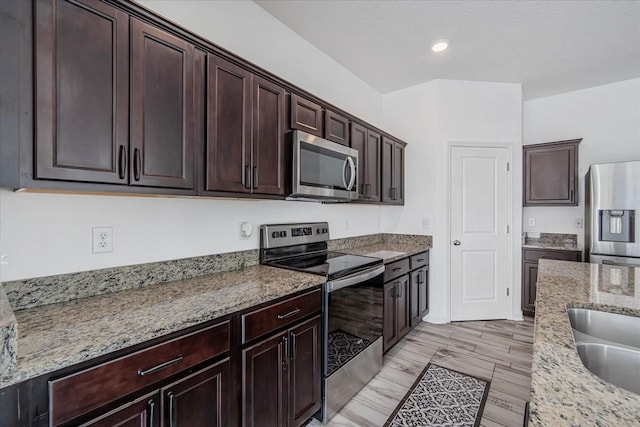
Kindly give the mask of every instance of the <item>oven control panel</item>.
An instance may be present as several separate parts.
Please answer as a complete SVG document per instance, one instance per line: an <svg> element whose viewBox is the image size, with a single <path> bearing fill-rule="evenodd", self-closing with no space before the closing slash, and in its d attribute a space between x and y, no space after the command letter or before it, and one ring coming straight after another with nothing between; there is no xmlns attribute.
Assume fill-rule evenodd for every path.
<svg viewBox="0 0 640 427"><path fill-rule="evenodd" d="M260 227L261 233L261 248L271 248L318 242L325 242L329 240L329 226L325 221L320 223L288 224L281 224L263 225Z"/></svg>

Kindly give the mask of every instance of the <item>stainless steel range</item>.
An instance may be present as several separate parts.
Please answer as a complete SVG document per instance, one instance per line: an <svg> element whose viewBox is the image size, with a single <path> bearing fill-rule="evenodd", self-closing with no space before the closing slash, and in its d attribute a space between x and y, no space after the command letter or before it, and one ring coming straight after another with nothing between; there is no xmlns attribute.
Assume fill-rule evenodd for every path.
<svg viewBox="0 0 640 427"><path fill-rule="evenodd" d="M350 255L328 251L329 230L327 222L311 223L261 225L260 236L260 263L325 276L326 280L323 296L323 402L321 412L315 415L325 423L366 384L382 368L383 294L383 281L384 265L382 259L364 256Z"/></svg>

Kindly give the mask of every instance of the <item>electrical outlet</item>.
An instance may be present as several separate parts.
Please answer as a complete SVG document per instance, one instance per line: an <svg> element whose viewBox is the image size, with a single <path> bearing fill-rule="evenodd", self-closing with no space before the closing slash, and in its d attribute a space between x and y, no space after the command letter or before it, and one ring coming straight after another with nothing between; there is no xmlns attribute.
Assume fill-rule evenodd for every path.
<svg viewBox="0 0 640 427"><path fill-rule="evenodd" d="M430 218L422 218L421 225L422 223L422 229L425 230L429 230L430 228Z"/></svg>
<svg viewBox="0 0 640 427"><path fill-rule="evenodd" d="M381 216L379 214L377 217L377 227L379 230L382 226Z"/></svg>
<svg viewBox="0 0 640 427"><path fill-rule="evenodd" d="M579 229L583 228L583 219L581 218L576 218L575 225L575 227Z"/></svg>
<svg viewBox="0 0 640 427"><path fill-rule="evenodd" d="M528 226L531 227L535 227L536 225L536 221L535 217L532 217L528 218Z"/></svg>
<svg viewBox="0 0 640 427"><path fill-rule="evenodd" d="M240 240L245 240L252 236L253 232L253 226L251 222L245 221L239 221L237 222L238 228L238 236Z"/></svg>
<svg viewBox="0 0 640 427"><path fill-rule="evenodd" d="M344 225L345 232L346 230L347 232L350 228L350 220L349 218L345 218Z"/></svg>
<svg viewBox="0 0 640 427"><path fill-rule="evenodd" d="M109 253L113 252L113 227L93 227L92 230L92 236L93 249L92 251L94 254L99 253Z"/></svg>

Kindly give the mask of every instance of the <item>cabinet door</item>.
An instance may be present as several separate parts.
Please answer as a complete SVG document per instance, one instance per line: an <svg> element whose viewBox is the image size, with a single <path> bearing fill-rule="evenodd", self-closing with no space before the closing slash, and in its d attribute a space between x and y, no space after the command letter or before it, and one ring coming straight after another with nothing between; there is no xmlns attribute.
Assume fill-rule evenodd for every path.
<svg viewBox="0 0 640 427"><path fill-rule="evenodd" d="M424 267L419 270L422 274L421 282L419 289L419 307L420 319L424 318L425 315L428 314L429 308L429 279L428 274L429 272L428 267Z"/></svg>
<svg viewBox="0 0 640 427"><path fill-rule="evenodd" d="M253 76L253 113L252 136L252 182L253 192L262 194L285 195L285 188L287 165L285 146L285 89L269 81L257 76Z"/></svg>
<svg viewBox="0 0 640 427"><path fill-rule="evenodd" d="M578 206L577 184L578 144L579 140L569 142L542 144L523 147L524 159L524 206L549 205L565 205Z"/></svg>
<svg viewBox="0 0 640 427"><path fill-rule="evenodd" d="M365 168L364 172L366 177L367 187L366 193L367 195L367 199L371 201L380 201L381 196L380 189L380 169L381 161L380 159L381 135L368 129L367 136L365 154L364 160Z"/></svg>
<svg viewBox="0 0 640 427"><path fill-rule="evenodd" d="M318 136L323 137L324 127L324 123L322 119L322 107L318 104L292 93L291 96L291 129L297 129Z"/></svg>
<svg viewBox="0 0 640 427"><path fill-rule="evenodd" d="M140 427L155 427L159 426L159 412L160 408L158 403L157 394L152 393L135 400L88 422L83 424L82 427Z"/></svg>
<svg viewBox="0 0 640 427"><path fill-rule="evenodd" d="M328 140L339 143L346 146L349 146L349 120L345 117L327 109L325 112L325 138Z"/></svg>
<svg viewBox="0 0 640 427"><path fill-rule="evenodd" d="M208 115L208 122L206 174L206 190L213 191L248 192L251 190L251 151L250 147L251 135L251 73L244 69L214 55L208 54L208 86L207 93Z"/></svg>
<svg viewBox="0 0 640 427"><path fill-rule="evenodd" d="M359 200L367 200L367 185L365 172L367 168L366 155L367 129L363 126L356 123L351 123L350 147L358 151L359 161L360 165L357 171L357 181Z"/></svg>
<svg viewBox="0 0 640 427"><path fill-rule="evenodd" d="M398 341L397 316L397 305L396 301L397 287L397 280L384 285L383 308L383 351L386 352Z"/></svg>
<svg viewBox="0 0 640 427"><path fill-rule="evenodd" d="M381 156L382 159L381 164L381 174L382 178L381 183L381 201L387 203L393 203L395 199L393 197L393 175L394 161L393 157L394 153L394 141L386 137L382 137Z"/></svg>
<svg viewBox="0 0 640 427"><path fill-rule="evenodd" d="M283 333L260 342L242 351L243 365L243 423L244 427L263 426L267 427L274 426L285 426L288 420L288 407L286 398L288 394L287 372L288 368L288 333Z"/></svg>
<svg viewBox="0 0 640 427"><path fill-rule="evenodd" d="M392 171L393 178L392 197L395 204L404 204L404 145L398 142L394 142L393 150Z"/></svg>
<svg viewBox="0 0 640 427"><path fill-rule="evenodd" d="M162 388L163 420L163 426L180 427L202 427L225 426L229 425L230 405L230 363L228 358L214 365L199 371Z"/></svg>
<svg viewBox="0 0 640 427"><path fill-rule="evenodd" d="M411 330L410 296L409 275L406 275L398 279L396 300L397 302L397 318L398 340L399 340Z"/></svg>
<svg viewBox="0 0 640 427"><path fill-rule="evenodd" d="M47 0L35 2L35 121L34 178L121 184L127 184L129 176L127 165L128 150L129 24L127 14L102 2L92 1L66 1Z"/></svg>
<svg viewBox="0 0 640 427"><path fill-rule="evenodd" d="M522 306L523 314L529 316L535 316L535 307L536 289L538 265L537 263L524 261L523 266L523 278L522 301Z"/></svg>
<svg viewBox="0 0 640 427"><path fill-rule="evenodd" d="M298 427L304 424L320 409L321 403L321 338L320 334L322 317L318 316L290 330L291 348L291 359L289 371L289 411L290 415L289 426Z"/></svg>
<svg viewBox="0 0 640 427"><path fill-rule="evenodd" d="M410 323L412 328L419 324L421 320L420 303L420 295L422 275L422 270L418 269L410 273Z"/></svg>
<svg viewBox="0 0 640 427"><path fill-rule="evenodd" d="M194 147L194 65L195 51L193 45L142 21L132 18L131 23L131 157L133 177L131 181L132 185L194 189L194 163L193 159Z"/></svg>

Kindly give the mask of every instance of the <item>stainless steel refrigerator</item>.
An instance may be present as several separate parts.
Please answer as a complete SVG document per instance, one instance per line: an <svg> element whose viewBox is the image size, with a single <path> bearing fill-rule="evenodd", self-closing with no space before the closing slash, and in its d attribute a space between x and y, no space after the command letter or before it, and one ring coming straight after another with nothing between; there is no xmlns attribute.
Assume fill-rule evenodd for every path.
<svg viewBox="0 0 640 427"><path fill-rule="evenodd" d="M586 257L588 262L606 264L640 266L640 161L623 162L591 165L586 177L585 248Z"/></svg>

